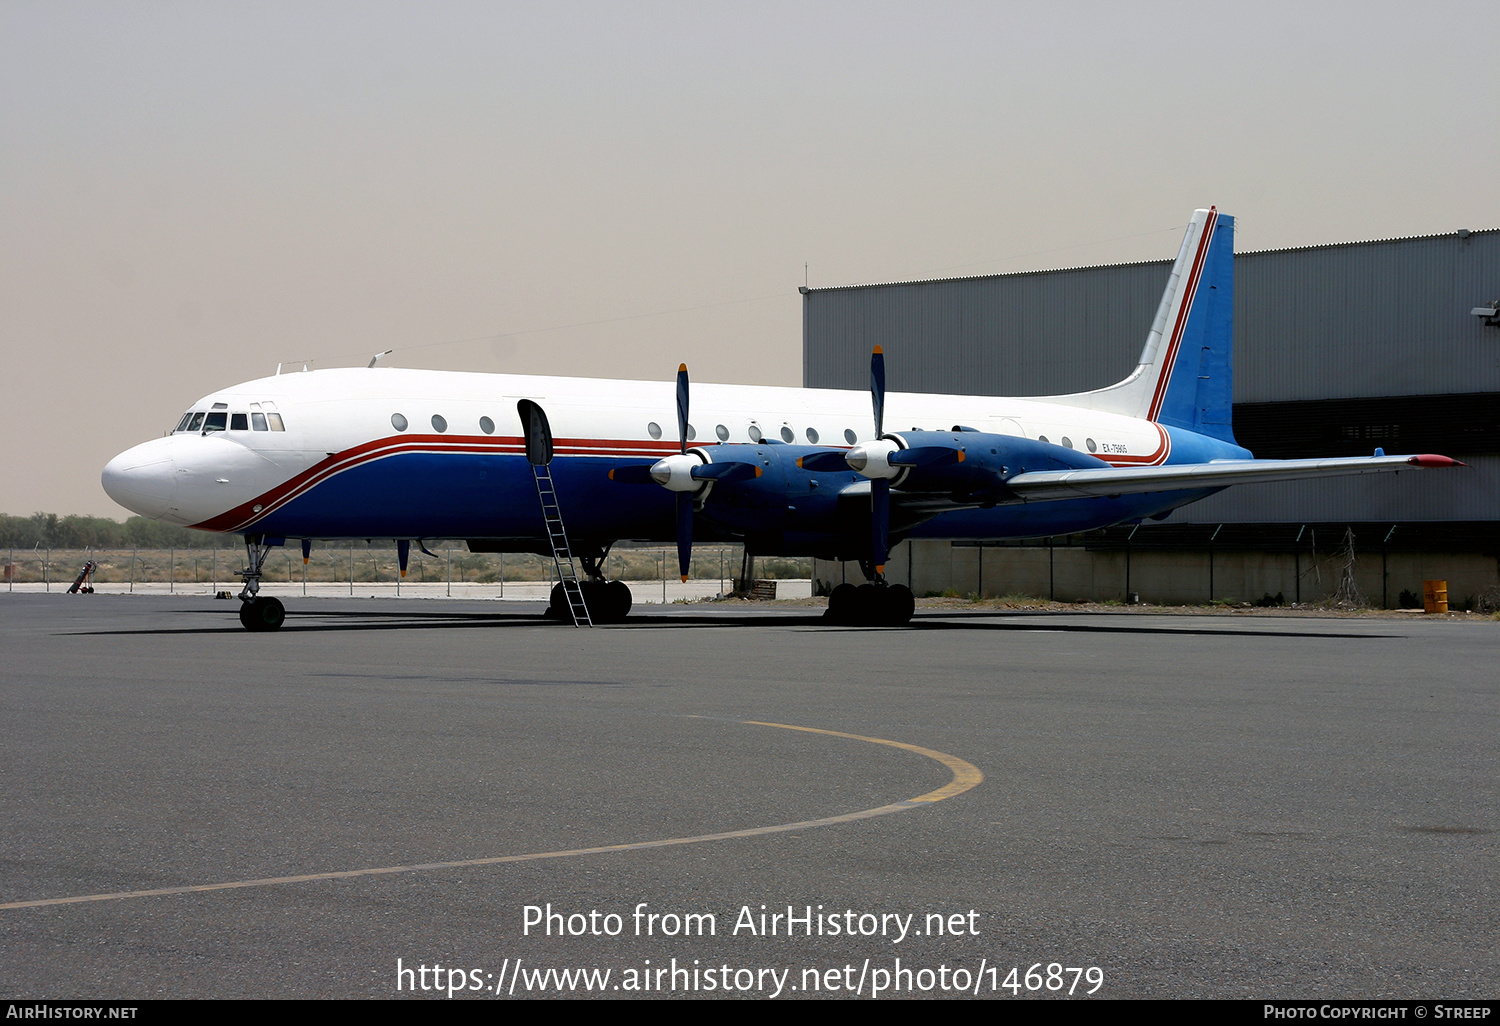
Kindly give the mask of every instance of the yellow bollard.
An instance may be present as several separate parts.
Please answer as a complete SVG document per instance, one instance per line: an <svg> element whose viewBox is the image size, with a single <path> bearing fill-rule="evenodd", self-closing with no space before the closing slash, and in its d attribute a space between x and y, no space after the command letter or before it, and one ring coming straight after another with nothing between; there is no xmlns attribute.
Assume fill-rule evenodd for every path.
<svg viewBox="0 0 1500 1026"><path fill-rule="evenodd" d="M1448 613L1448 601L1447 582L1443 580L1424 580L1424 613Z"/></svg>

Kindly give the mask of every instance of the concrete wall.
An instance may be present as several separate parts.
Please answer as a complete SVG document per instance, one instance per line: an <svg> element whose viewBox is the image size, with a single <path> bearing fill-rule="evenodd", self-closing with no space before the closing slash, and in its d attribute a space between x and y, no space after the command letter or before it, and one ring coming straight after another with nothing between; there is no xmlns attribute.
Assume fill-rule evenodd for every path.
<svg viewBox="0 0 1500 1026"><path fill-rule="evenodd" d="M1130 551L1091 551L1080 546L992 546L956 545L943 540L906 541L894 549L887 567L887 579L910 586L917 596L948 592L993 597L1016 594L1067 601L1124 601L1132 591L1144 602L1159 604L1203 604L1212 600L1251 601L1280 593L1287 603L1331 598L1339 583L1342 559L1336 552L1320 549L1315 560L1307 550L1298 554L1254 551ZM1475 554L1395 552L1383 559L1378 549L1356 553L1353 580L1368 605L1397 607L1402 589L1421 597L1424 579L1447 580L1450 602L1457 608L1466 598L1500 590L1500 559ZM864 580L857 564L816 560L813 571L815 592L845 581L860 585Z"/></svg>

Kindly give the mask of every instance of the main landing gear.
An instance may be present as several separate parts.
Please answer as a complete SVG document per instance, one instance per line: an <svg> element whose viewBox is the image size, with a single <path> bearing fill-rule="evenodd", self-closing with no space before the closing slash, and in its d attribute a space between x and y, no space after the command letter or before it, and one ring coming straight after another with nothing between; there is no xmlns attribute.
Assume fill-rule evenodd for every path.
<svg viewBox="0 0 1500 1026"><path fill-rule="evenodd" d="M902 585L892 585L885 580L884 575L862 561L861 568L871 582L860 586L847 583L839 584L830 594L828 607L824 617L828 622L843 626L905 626L914 614L915 599L910 589Z"/></svg>
<svg viewBox="0 0 1500 1026"><path fill-rule="evenodd" d="M272 546L265 544L264 536L246 535L245 540L247 555L247 568L236 573L244 580L244 586L238 596L242 603L239 613L240 622L248 630L258 632L280 630L285 618L285 608L279 600L273 597L258 597L263 566Z"/></svg>
<svg viewBox="0 0 1500 1026"><path fill-rule="evenodd" d="M629 587L622 581L606 581L601 568L604 552L596 555L579 555L587 579L579 584L591 621L597 624L622 623L629 614L633 601ZM566 621L570 619L568 601L563 585L559 583L553 589L550 596L550 604L545 614L548 619Z"/></svg>

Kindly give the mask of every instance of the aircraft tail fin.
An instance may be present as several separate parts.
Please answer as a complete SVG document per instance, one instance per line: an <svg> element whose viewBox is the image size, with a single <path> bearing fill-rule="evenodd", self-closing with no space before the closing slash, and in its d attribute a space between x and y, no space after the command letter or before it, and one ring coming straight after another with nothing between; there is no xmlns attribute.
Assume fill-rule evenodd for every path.
<svg viewBox="0 0 1500 1026"><path fill-rule="evenodd" d="M1233 218L1211 209L1195 211L1172 269L1137 368L1119 384L1089 392L1051 398L1057 402L1135 417L1184 428L1232 443Z"/></svg>

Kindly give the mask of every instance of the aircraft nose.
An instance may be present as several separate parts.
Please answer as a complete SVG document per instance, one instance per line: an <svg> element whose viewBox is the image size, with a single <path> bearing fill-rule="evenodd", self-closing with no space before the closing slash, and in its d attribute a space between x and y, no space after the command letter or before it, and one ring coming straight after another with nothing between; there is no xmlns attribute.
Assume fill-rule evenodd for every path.
<svg viewBox="0 0 1500 1026"><path fill-rule="evenodd" d="M113 458L102 471L101 482L104 490L114 501L138 514L154 519L160 519L170 507L175 491L176 466L172 451L172 438L161 438L138 445Z"/></svg>

